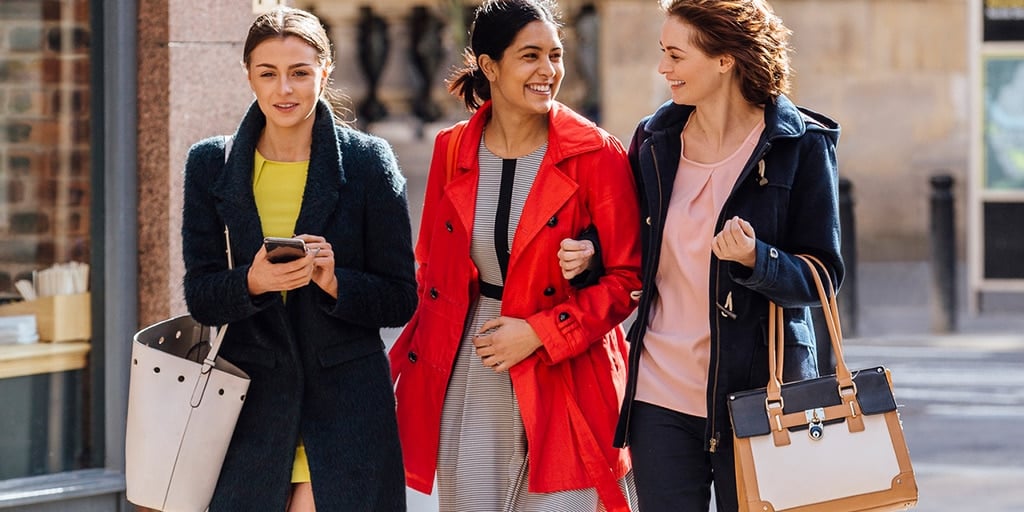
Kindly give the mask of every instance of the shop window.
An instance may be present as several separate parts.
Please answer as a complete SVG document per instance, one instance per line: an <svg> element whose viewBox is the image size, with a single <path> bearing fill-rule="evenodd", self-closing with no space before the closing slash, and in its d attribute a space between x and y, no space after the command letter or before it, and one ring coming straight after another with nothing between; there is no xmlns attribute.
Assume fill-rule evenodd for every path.
<svg viewBox="0 0 1024 512"><path fill-rule="evenodd" d="M92 244L90 237L90 158L92 138L90 131L90 13L88 0L1 0L0 5L0 434L0 480L60 472L87 467L94 458L89 441L95 437L89 430L92 399L89 360L92 333L87 271Z"/></svg>

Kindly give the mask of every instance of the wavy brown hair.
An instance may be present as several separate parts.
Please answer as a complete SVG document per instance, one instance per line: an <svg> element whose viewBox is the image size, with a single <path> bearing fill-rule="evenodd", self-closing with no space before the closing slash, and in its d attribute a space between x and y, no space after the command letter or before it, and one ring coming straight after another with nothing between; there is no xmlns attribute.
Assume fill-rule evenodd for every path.
<svg viewBox="0 0 1024 512"><path fill-rule="evenodd" d="M755 104L765 104L782 94L789 93L791 74L789 54L792 50L789 43L790 31L765 0L661 0L661 6L668 16L676 17L694 28L693 44L709 56L731 55L735 60L735 68L740 81L740 90L746 100Z"/></svg>

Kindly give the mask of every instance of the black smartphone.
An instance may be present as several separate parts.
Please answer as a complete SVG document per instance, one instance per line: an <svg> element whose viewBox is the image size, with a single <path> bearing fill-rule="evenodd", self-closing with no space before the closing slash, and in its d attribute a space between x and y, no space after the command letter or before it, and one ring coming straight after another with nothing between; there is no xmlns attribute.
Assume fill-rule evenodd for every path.
<svg viewBox="0 0 1024 512"><path fill-rule="evenodd" d="M291 261L304 257L306 252L305 242L301 239L297 238L265 237L264 243L268 260L274 263L279 263Z"/></svg>

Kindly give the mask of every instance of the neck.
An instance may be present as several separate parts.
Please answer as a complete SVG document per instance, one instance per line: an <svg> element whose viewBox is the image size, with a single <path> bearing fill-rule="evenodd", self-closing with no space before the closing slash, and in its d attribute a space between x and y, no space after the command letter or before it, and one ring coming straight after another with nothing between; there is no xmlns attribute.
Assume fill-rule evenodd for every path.
<svg viewBox="0 0 1024 512"><path fill-rule="evenodd" d="M484 134L486 147L494 154L502 158L517 158L530 154L548 140L548 114L515 115L492 107L491 116L486 125Z"/></svg>
<svg viewBox="0 0 1024 512"><path fill-rule="evenodd" d="M312 141L312 135L311 126L306 126L291 128L282 128L268 124L264 129L257 144L257 150L268 160L283 162L299 162L309 160Z"/></svg>
<svg viewBox="0 0 1024 512"><path fill-rule="evenodd" d="M764 116L763 107L748 102L741 96L720 101L713 101L697 106L686 126L687 135L693 136L716 153L729 152L737 147Z"/></svg>

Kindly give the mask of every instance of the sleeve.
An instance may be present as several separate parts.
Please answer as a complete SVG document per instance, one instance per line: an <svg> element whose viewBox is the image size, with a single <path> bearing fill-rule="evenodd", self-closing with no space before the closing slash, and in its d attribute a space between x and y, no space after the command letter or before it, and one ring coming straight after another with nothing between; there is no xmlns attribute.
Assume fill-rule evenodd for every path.
<svg viewBox="0 0 1024 512"><path fill-rule="evenodd" d="M600 236L602 244L602 259L605 271L596 284L571 293L566 301L552 308L531 315L527 320L541 339L544 347L538 352L543 361L554 364L582 353L628 317L636 306L630 292L640 289L640 256L638 203L635 188L624 150L617 140L608 135L608 144L589 161L578 163L582 168L594 170L582 186L582 191L592 222Z"/></svg>
<svg viewBox="0 0 1024 512"><path fill-rule="evenodd" d="M363 268L337 268L338 296L331 314L353 324L371 327L400 327L411 318L417 304L410 221L407 198L407 187L390 146L381 139L376 139L366 158L368 163L365 205L367 210L364 216L370 222L364 229L365 262Z"/></svg>
<svg viewBox="0 0 1024 512"><path fill-rule="evenodd" d="M217 201L211 190L223 165L223 139L219 137L220 143L209 140L198 143L190 149L186 162L184 181L184 201L182 225L182 250L185 266L185 274L183 284L185 300L190 314L199 322L205 325L224 325L250 316L272 304L272 296L251 297L249 293L247 283L248 263L236 264L234 269L228 269L226 227L216 208Z"/></svg>
<svg viewBox="0 0 1024 512"><path fill-rule="evenodd" d="M783 307L817 306L820 302L810 269L796 254L807 254L815 256L823 262L828 272L833 286L838 291L844 276L844 266L840 250L841 236L839 220L838 191L838 167L835 143L823 134L807 134L809 139L803 147L793 185L784 235L785 247L775 247L758 239L756 246L756 263L752 270L734 262L730 262L730 272L734 281L764 295Z"/></svg>

